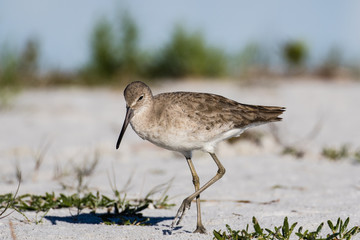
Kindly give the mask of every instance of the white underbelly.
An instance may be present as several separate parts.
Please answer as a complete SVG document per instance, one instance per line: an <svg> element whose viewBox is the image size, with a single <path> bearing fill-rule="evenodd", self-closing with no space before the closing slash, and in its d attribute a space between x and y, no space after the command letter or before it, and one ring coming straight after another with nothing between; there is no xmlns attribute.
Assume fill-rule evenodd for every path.
<svg viewBox="0 0 360 240"><path fill-rule="evenodd" d="M245 129L233 129L211 137L201 136L195 134L183 132L179 133L180 132L173 133L169 132L161 134L154 134L153 135L154 131L150 131L143 136L138 135L146 140L147 140L160 147L171 150L181 152L187 152L195 150L202 150L208 152L214 152L217 144L222 141L230 138L239 136Z"/></svg>

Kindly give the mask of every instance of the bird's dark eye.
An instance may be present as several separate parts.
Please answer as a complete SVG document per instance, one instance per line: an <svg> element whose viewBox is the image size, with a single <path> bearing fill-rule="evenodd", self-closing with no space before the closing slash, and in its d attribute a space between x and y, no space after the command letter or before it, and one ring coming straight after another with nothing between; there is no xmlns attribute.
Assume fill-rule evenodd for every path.
<svg viewBox="0 0 360 240"><path fill-rule="evenodd" d="M141 95L138 100L139 101L141 101L142 100L144 96L142 95Z"/></svg>

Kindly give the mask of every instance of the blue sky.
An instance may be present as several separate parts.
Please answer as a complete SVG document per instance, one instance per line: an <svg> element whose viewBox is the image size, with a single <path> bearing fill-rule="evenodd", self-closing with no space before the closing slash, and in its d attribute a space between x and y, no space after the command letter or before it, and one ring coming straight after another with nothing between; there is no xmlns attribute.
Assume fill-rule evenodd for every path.
<svg viewBox="0 0 360 240"><path fill-rule="evenodd" d="M323 58L330 47L336 46L342 49L347 60L360 60L360 1L354 0L306 0L302 1L288 0L230 0L226 1L184 0L180 1L158 0L147 1L133 0L121 1L117 0L77 0L73 1L57 0L0 0L0 44L16 48L22 46L27 38L34 37L41 42L41 61L44 68L58 68L68 70L74 69L82 65L87 61L89 54L89 37L95 22L104 15L111 20L115 20L121 9L128 9L137 22L140 29L141 45L151 49L161 47L169 37L174 25L180 23L193 30L201 30L209 42L222 47L231 53L238 51L250 42L258 42L275 52L279 49L280 44L291 39L301 39L307 42L311 50L311 58L315 61Z"/></svg>

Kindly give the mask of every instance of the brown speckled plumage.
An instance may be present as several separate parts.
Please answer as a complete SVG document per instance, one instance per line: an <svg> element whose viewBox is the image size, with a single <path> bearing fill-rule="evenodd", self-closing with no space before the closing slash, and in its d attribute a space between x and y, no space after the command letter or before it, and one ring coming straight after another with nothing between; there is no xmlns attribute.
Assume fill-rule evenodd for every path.
<svg viewBox="0 0 360 240"><path fill-rule="evenodd" d="M279 121L282 119L278 116L284 112L285 108L281 107L252 105L242 104L219 95L205 93L183 92L174 92L170 93L163 93L155 96L154 99L159 102L165 103L163 107L164 112L170 109L174 109L174 105L178 106L183 112L183 116L192 121L198 122L205 128L207 127L211 129L217 124L226 123L231 123L231 128L242 128L252 124Z"/></svg>

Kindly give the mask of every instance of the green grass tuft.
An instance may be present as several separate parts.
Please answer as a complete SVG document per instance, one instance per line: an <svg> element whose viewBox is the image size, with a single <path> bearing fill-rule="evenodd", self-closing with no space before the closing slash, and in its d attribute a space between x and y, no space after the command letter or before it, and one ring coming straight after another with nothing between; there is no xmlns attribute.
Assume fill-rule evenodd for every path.
<svg viewBox="0 0 360 240"><path fill-rule="evenodd" d="M117 219L116 224L125 225L141 225L145 224L147 220L142 216L141 212L151 204L156 208L169 208L175 205L168 203L168 196L166 195L162 198L158 200L150 199L149 195L142 199L127 199L126 194L119 194L113 198L103 195L98 192L94 194L90 192L89 193L81 194L77 193L71 195L50 193L46 193L43 195L38 195L26 194L18 196L14 195L11 193L0 195L0 210L3 214L7 209L12 209L24 216L28 222L31 222L26 216L24 212L29 211L34 211L37 213L44 212L40 220L36 220L35 223L40 223L50 209L73 208L77 209L77 215L79 215L83 209L90 209L93 214L100 209L107 209L107 214L99 215L105 224L113 224L113 222L108 219Z"/></svg>
<svg viewBox="0 0 360 240"><path fill-rule="evenodd" d="M236 231L232 229L229 225L226 225L227 231L213 231L214 239L221 240L225 240L229 239L234 240L249 240L253 239L266 240L285 240L294 239L295 235L300 240L349 240L360 232L360 226L355 226L350 229L347 228L350 220L348 217L344 222L339 217L335 225L329 220L327 222L330 229L331 233L321 237L320 233L323 228L324 223L320 224L315 231L311 231L307 230L303 231L303 227L299 227L298 231L293 235L294 230L298 223L296 222L290 225L286 216L282 225L278 227L274 227L274 231L266 228L265 229L261 228L256 218L254 216L252 220L254 231L249 231L249 225L247 225L245 229Z"/></svg>

